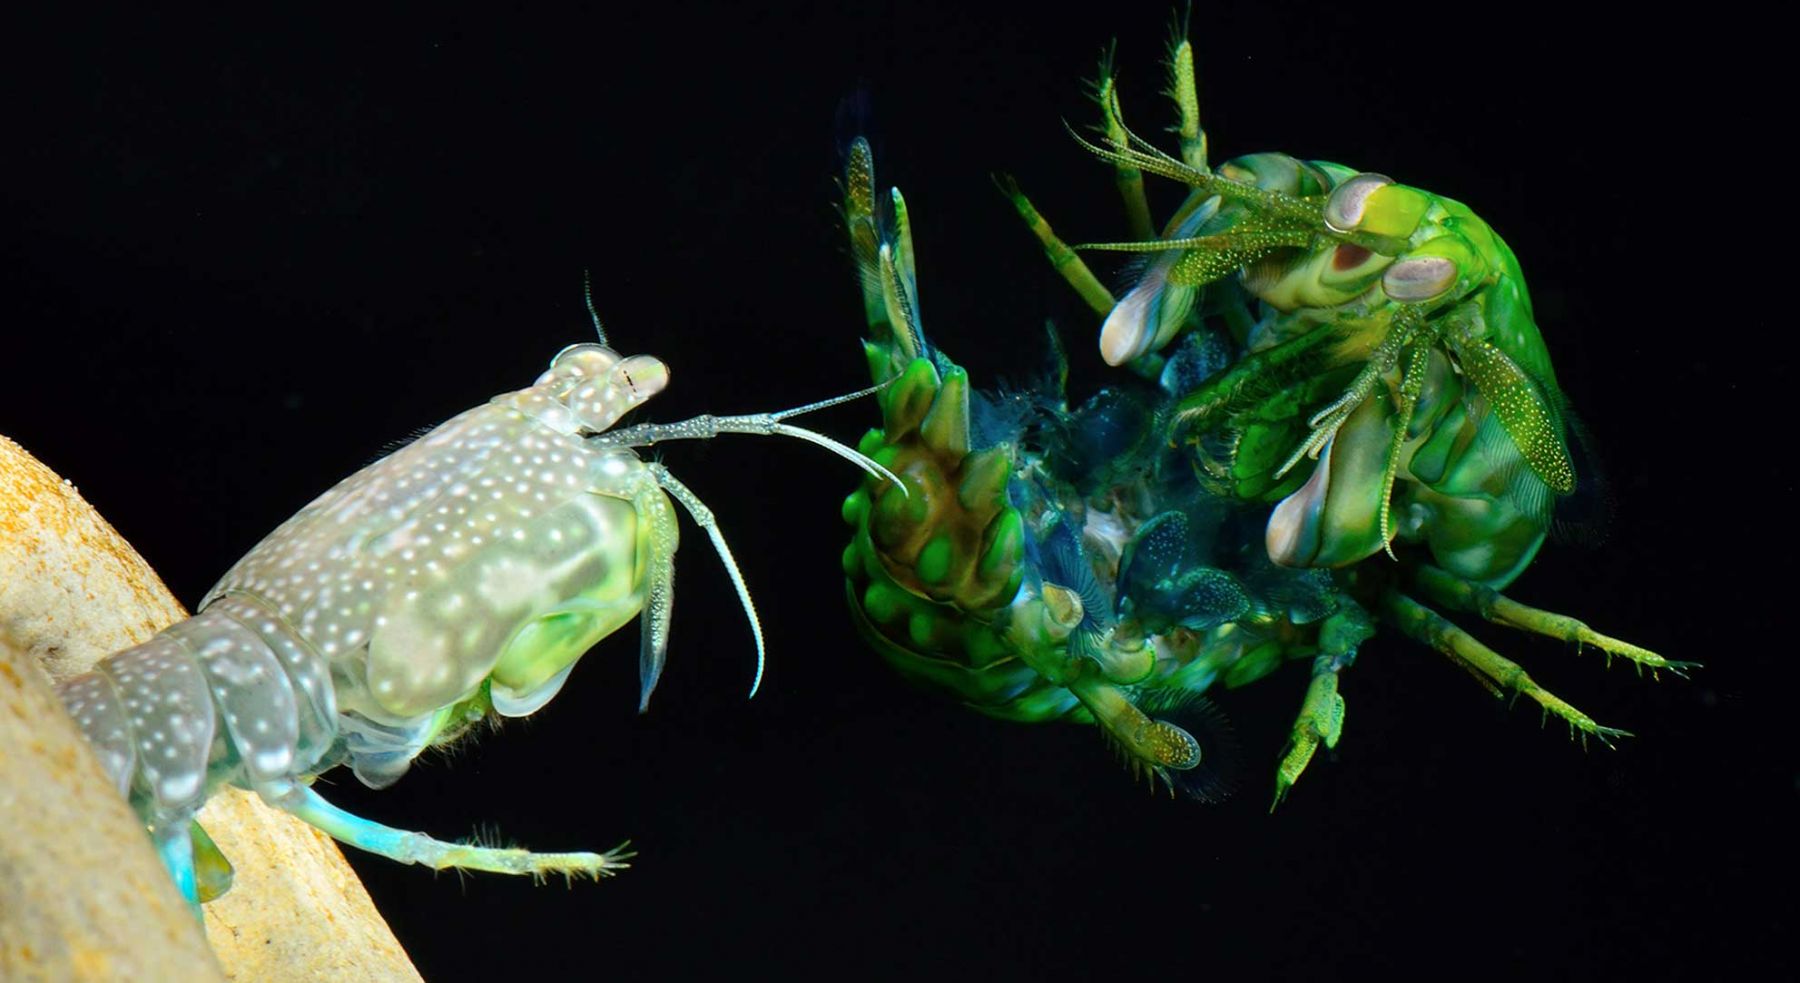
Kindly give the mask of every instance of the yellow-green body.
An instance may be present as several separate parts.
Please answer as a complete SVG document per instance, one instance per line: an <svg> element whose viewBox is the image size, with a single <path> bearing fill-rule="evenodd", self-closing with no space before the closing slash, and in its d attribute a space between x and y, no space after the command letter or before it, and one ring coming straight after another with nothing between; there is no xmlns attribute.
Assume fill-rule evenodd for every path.
<svg viewBox="0 0 1800 983"><path fill-rule="evenodd" d="M1655 670L1685 666L1496 593L1528 567L1547 537L1554 499L1576 489L1563 403L1516 257L1486 223L1458 201L1338 165L1264 152L1209 167L1188 42L1178 37L1170 61L1181 157L1165 154L1124 127L1109 63L1097 84L1104 144L1080 142L1112 165L1133 239L1069 247L1009 177L998 181L1059 272L1102 318L1098 349L1106 363L1130 370L1079 408L1068 405L1060 345L1049 381L983 394L920 329L910 227L899 191L879 201L866 142L850 145L844 212L861 275L873 378L888 381L882 423L861 446L903 474L911 499L869 484L848 499L844 515L856 531L843 559L852 610L865 635L903 673L999 718L1092 720L1137 770L1204 800L1222 789L1217 763L1230 742L1200 694L1257 681L1290 659L1310 659L1313 670L1275 780L1279 800L1320 748L1338 741L1346 710L1338 679L1380 620L1438 648L1498 693L1524 693L1582 735L1620 736L1542 689L1527 674L1413 598L1601 649ZM1130 289L1116 299L1080 257L1082 248L1143 254ZM1188 184L1187 199L1157 231L1143 189L1146 172Z"/></svg>

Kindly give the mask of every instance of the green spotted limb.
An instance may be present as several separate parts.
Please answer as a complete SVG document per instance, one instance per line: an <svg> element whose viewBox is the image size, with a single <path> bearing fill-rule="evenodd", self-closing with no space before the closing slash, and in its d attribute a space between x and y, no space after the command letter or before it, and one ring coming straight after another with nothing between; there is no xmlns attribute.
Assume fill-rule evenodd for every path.
<svg viewBox="0 0 1800 983"><path fill-rule="evenodd" d="M1576 618L1525 605L1485 585L1467 580L1430 565L1421 565L1413 574L1415 588L1433 602L1455 610L1477 614L1489 622L1573 643L1579 653L1585 645L1601 650L1609 667L1615 656L1629 661L1641 675L1647 668L1654 679L1663 670L1684 678L1690 670L1701 668L1697 662L1670 660L1651 650L1598 632Z"/></svg>
<svg viewBox="0 0 1800 983"><path fill-rule="evenodd" d="M1360 645L1375 634L1374 620L1358 606L1347 606L1327 618L1320 628L1318 638L1319 653L1313 660L1312 675L1287 743L1278 765L1271 811L1282 802L1321 746L1334 749L1343 733L1346 703L1339 691L1339 673L1353 663Z"/></svg>
<svg viewBox="0 0 1800 983"><path fill-rule="evenodd" d="M1591 736L1611 748L1615 738L1633 736L1627 731L1598 724L1594 719L1539 685L1521 666L1504 657L1408 594L1392 589L1385 591L1382 604L1385 617L1408 635L1431 646L1470 672L1483 686L1498 697L1523 695L1538 703L1546 715L1561 718L1584 743ZM1485 585L1423 563L1411 571L1411 589L1432 603L1454 610L1477 614L1492 623L1574 643L1577 647L1592 646L1602 651L1609 666L1614 656L1628 660L1641 673L1647 668L1655 679L1662 670L1683 677L1699 663L1670 660L1646 648L1599 633L1578 619L1522 604Z"/></svg>
<svg viewBox="0 0 1800 983"><path fill-rule="evenodd" d="M1335 748L1342 734L1346 704L1338 689L1338 673L1341 667L1332 656L1322 655L1315 658L1313 674L1287 744L1277 768L1275 794L1270 806L1271 811L1281 803L1311 761L1319 747Z"/></svg>

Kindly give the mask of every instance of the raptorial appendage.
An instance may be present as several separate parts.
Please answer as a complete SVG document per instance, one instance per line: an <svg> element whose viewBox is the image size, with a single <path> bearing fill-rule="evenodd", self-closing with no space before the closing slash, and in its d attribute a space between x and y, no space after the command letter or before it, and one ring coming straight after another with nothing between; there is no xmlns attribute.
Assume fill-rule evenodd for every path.
<svg viewBox="0 0 1800 983"><path fill-rule="evenodd" d="M641 618L640 697L646 703L661 673L668 644L679 503L707 533L733 581L750 625L761 679L765 641L746 583L709 508L661 464L642 461L635 449L664 441L743 433L798 437L865 467L878 485L894 475L842 443L784 421L801 413L869 394L870 390L781 412L618 427L619 420L665 387L669 370L652 356L622 357L602 342L569 346L532 385L469 410L338 484L285 523L228 571L189 619L61 684L60 694L109 774L138 811L178 886L196 907L229 889L232 869L192 817L221 783L243 787L344 843L403 863L514 874L598 878L625 866L630 851L548 853L442 841L361 818L335 807L308 787L312 777L345 763L371 788L393 784L425 748L444 745L486 718L529 716L554 698L582 655L611 633Z"/></svg>
<svg viewBox="0 0 1800 983"><path fill-rule="evenodd" d="M884 423L862 446L922 492L906 509L865 488L845 508L858 536L844 556L853 607L880 648L902 669L1002 717L1095 719L1135 764L1168 781L1210 752L1206 725L1191 732L1150 720L1151 705L1176 693L1191 703L1217 679L1239 686L1291 658L1312 658L1314 672L1275 781L1278 802L1318 749L1339 739L1345 710L1337 679L1378 621L1439 649L1497 694L1525 695L1585 739L1621 736L1559 699L1426 605L1598 648L1656 672L1690 667L1499 594L1537 557L1559 499L1577 492L1579 480L1567 441L1567 411L1514 254L1482 220L1459 202L1340 165L1260 152L1212 166L1199 116L1191 47L1178 33L1168 58L1180 156L1163 152L1127 128L1108 62L1094 89L1103 119L1098 140L1075 139L1113 166L1131 239L1069 246L1009 176L998 182L1059 272L1099 316L1101 358L1130 371L1076 410L1066 404L1057 361L1031 389L983 394L921 332L904 202L878 202L866 143L851 146L844 208L862 276L874 377L899 379L884 397ZM1143 255L1135 281L1115 298L1082 258L1095 249ZM1187 197L1156 232L1144 186L1145 173L1187 185Z"/></svg>

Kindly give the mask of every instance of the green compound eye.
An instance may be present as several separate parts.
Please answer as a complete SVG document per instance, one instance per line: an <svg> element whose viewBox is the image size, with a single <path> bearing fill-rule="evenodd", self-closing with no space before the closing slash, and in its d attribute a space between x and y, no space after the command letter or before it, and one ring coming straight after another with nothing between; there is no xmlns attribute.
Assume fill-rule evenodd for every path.
<svg viewBox="0 0 1800 983"><path fill-rule="evenodd" d="M1454 262L1444 257L1429 256L1410 258L1396 263L1385 272L1382 279L1383 290L1391 300L1404 303L1421 302L1440 296L1453 287L1457 281L1458 269Z"/></svg>
<svg viewBox="0 0 1800 983"><path fill-rule="evenodd" d="M1381 174L1364 173L1352 177L1333 191L1324 208L1324 221L1331 230L1343 234L1360 233L1394 241L1405 240L1416 232L1431 206L1431 197L1415 189L1397 184Z"/></svg>
<svg viewBox="0 0 1800 983"><path fill-rule="evenodd" d="M1392 179L1376 173L1361 173L1336 188L1327 200L1324 210L1324 220L1329 228L1336 232L1347 234L1358 230L1363 223L1369 199L1382 187L1393 184Z"/></svg>
<svg viewBox="0 0 1800 983"><path fill-rule="evenodd" d="M911 239L902 216L878 216L867 142L852 144L843 209L865 301L867 362L883 390L884 424L862 449L904 476L914 501L867 481L843 510L854 536L840 563L857 628L898 671L999 720L1091 723L1150 786L1211 803L1231 789L1232 731L1203 694L1257 683L1291 660L1309 660L1313 672L1275 770L1278 803L1321 749L1337 747L1346 715L1338 677L1380 623L1445 654L1496 694L1526 696L1584 740L1623 737L1560 699L1431 607L1595 647L1654 671L1687 666L1497 593L1529 565L1550 533L1556 497L1577 490L1560 389L1515 256L1491 227L1459 201L1340 164L1258 152L1210 166L1188 43L1177 34L1169 54L1180 149L1163 150L1124 126L1109 51L1095 86L1104 137L1074 140L1112 168L1129 234L1111 241L1065 242L1010 176L997 181L1055 269L1099 318L1099 356L1117 372L1084 404L1071 388L1073 361L1052 332L1051 357L1028 382L986 390L953 362L954 337L927 344L913 299ZM1134 255L1116 295L1085 263L1089 251ZM1154 213L1144 183L1152 176L1179 184L1187 195L1173 214ZM972 342L995 352L1005 336L985 322Z"/></svg>

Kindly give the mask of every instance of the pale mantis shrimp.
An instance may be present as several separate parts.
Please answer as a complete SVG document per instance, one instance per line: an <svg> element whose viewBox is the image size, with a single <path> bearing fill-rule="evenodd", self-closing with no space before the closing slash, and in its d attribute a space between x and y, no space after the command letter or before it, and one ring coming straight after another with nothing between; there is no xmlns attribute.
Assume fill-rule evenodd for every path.
<svg viewBox="0 0 1800 983"><path fill-rule="evenodd" d="M765 642L748 587L710 510L660 463L642 461L634 449L665 441L738 433L790 436L813 442L886 479L888 470L829 437L785 423L787 418L868 395L870 389L778 412L615 427L620 418L666 388L670 371L657 357L616 353L595 315L599 341L566 347L533 384L466 411L344 480L279 527L227 572L189 619L61 684L59 693L122 794L129 796L178 886L194 905L227 891L232 872L193 817L215 787L235 783L345 843L402 863L525 875L605 876L625 865L628 851L550 853L448 842L366 820L333 805L310 788L311 778L343 762L366 784L380 789L398 780L423 750L445 744L491 714L522 718L556 696L582 654L641 614L640 706L648 703L668 650L678 529L672 498L705 530L733 582L754 636L760 685Z"/></svg>

